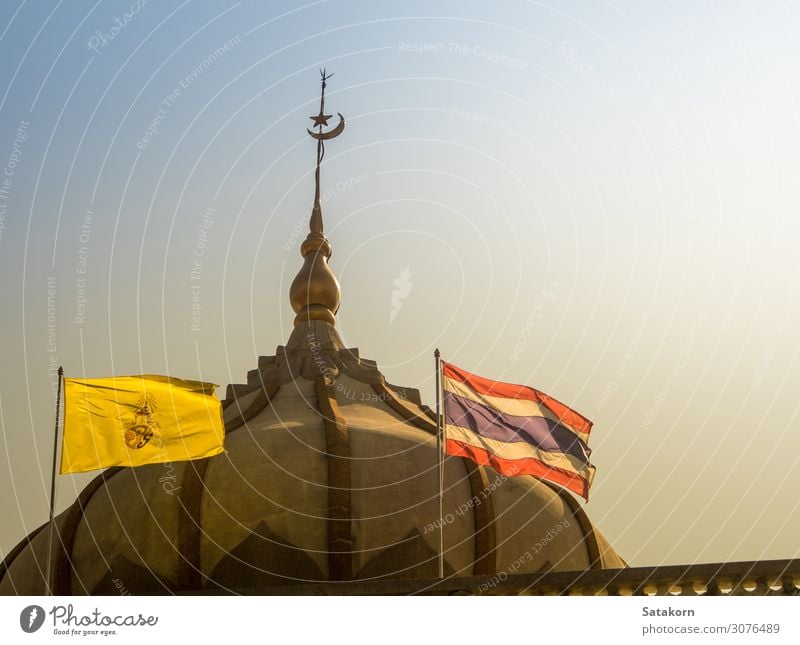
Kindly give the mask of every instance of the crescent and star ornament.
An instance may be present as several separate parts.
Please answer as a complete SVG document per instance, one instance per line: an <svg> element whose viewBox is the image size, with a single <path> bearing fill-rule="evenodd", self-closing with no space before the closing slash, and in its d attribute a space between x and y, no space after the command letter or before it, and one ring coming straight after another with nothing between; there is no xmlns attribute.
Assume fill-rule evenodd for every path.
<svg viewBox="0 0 800 645"><path fill-rule="evenodd" d="M336 137L344 131L345 121L342 113L337 113L339 118L339 123L331 130L323 133L322 128L328 126L328 121L333 116L329 114L325 114L324 107L326 81L334 75L327 75L326 69L320 70L321 78L321 85L320 110L318 115L309 117L315 124L311 127L320 128L317 132L307 129L309 135L318 141L328 140Z"/></svg>
<svg viewBox="0 0 800 645"><path fill-rule="evenodd" d="M315 122L314 126L320 126L320 132L315 132L310 129L307 129L308 134L315 139L320 140L328 140L336 137L341 134L345 127L345 119L341 113L337 113L339 118L339 123L334 128L334 129L327 132L322 132L321 129L323 126L327 126L327 122L333 115L321 115L309 117Z"/></svg>

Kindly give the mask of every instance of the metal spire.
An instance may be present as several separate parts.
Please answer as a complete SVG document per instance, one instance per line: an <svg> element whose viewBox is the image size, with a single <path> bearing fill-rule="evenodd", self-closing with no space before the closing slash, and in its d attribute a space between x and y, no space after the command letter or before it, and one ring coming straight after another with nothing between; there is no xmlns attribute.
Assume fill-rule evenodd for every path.
<svg viewBox="0 0 800 645"><path fill-rule="evenodd" d="M333 117L324 113L326 81L334 75L328 75L323 67L320 71L321 77L321 93L319 114L310 117L314 122L313 127L319 128L317 132L307 129L310 136L317 140L317 157L315 175L315 192L314 203L310 220L310 232L315 233L323 233L323 225L320 201L320 166L325 153L324 141L337 137L345 129L345 120L341 113L338 113L339 123L331 130L323 133L323 127L328 126L328 120Z"/></svg>

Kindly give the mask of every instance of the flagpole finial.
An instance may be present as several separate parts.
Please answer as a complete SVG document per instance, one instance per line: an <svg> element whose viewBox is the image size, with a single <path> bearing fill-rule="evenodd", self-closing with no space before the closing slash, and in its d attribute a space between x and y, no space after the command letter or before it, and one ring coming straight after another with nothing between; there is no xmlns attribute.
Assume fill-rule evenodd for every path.
<svg viewBox="0 0 800 645"><path fill-rule="evenodd" d="M64 371L62 366L59 366L58 371L59 372L57 372L60 377L63 376Z"/></svg>
<svg viewBox="0 0 800 645"><path fill-rule="evenodd" d="M325 113L325 91L327 82L334 74L327 75L326 68L320 69L321 83L320 106L318 114L310 117L316 130L307 129L308 134L317 142L314 201L309 222L309 232L300 250L305 263L290 286L290 302L296 314L294 323L295 327L311 320L321 320L335 326L335 315L339 308L341 293L338 281L327 264L332 252L331 246L324 234L320 193L320 170L325 150L325 142L340 135L345 126L344 116L338 112L339 123L329 131L323 131L332 115Z"/></svg>
<svg viewBox="0 0 800 645"><path fill-rule="evenodd" d="M440 358L440 352L438 348L439 347L435 348L434 355L436 359Z"/></svg>

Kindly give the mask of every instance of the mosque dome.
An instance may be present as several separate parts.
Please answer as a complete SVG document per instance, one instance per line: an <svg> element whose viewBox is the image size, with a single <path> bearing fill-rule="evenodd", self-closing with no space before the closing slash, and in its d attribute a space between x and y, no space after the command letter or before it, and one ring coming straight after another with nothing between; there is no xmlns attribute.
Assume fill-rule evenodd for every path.
<svg viewBox="0 0 800 645"><path fill-rule="evenodd" d="M71 507L56 518L57 538L54 564L57 594L150 593L254 588L334 580L436 578L439 523L435 417L414 389L390 385L372 361L360 358L358 350L344 348L334 325L310 319L296 326L287 345L269 357L262 357L244 385L229 386L224 408L226 453L197 461L107 469L86 487ZM578 570L627 566L590 522L571 493L531 476L507 478L460 457L448 457L444 464L444 559L446 576ZM24 539L3 564L0 594L42 594L49 533L47 524Z"/></svg>
<svg viewBox="0 0 800 645"><path fill-rule="evenodd" d="M531 476L506 477L461 457L446 457L443 468L443 514L440 522L436 415L421 400L418 390L389 384L375 362L361 357L358 350L345 347L335 325L341 290L327 263L332 249L323 232L317 170L317 190L308 237L300 249L305 261L289 292L296 315L292 336L273 356L262 356L244 384L228 386L223 412L226 433L224 454L192 461L105 470L84 489L72 505L54 520L55 536L51 563L55 594L137 594L257 590L304 583L359 580L437 578L440 529L444 544L444 577L617 568L628 566L592 524L576 499L564 489ZM23 539L0 566L0 594L44 594L51 526L47 523Z"/></svg>

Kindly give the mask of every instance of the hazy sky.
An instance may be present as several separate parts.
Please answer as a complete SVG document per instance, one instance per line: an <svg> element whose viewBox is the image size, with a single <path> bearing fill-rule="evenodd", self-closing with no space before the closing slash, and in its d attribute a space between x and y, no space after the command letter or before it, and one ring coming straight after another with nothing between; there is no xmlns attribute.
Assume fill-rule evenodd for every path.
<svg viewBox="0 0 800 645"><path fill-rule="evenodd" d="M325 2L119 2L3 2L0 6L0 230L2 373L0 377L1 554L47 518L56 365L72 377L161 373L221 383L242 382L260 354L272 354L292 330L287 288L301 264L298 248L313 192L314 145L304 132L317 108L320 66L332 71L326 106L347 116L347 131L328 146L323 178L326 231L334 250L331 264L344 289L338 325L347 343L377 362L390 382L419 387L433 405L433 347L440 347L444 358L486 377L532 385L571 405L595 422L591 443L597 476L586 511L631 565L800 557L798 386L800 375L799 135L800 11L786 2ZM91 476L59 477L58 511L66 507ZM411 283L399 308L391 303L395 280Z"/></svg>

